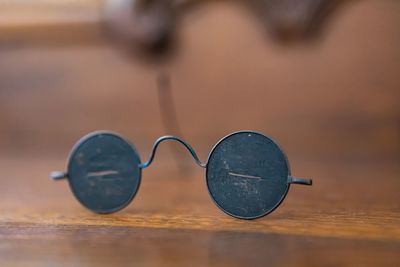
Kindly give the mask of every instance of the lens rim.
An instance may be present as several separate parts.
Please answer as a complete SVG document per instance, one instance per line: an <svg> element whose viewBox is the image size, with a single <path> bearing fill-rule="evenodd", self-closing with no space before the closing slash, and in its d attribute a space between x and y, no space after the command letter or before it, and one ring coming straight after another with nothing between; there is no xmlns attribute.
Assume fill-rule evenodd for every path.
<svg viewBox="0 0 400 267"><path fill-rule="evenodd" d="M249 220L254 219L260 218L272 212L282 203L286 196L288 192L290 187L289 178L291 176L291 172L289 162L287 157L280 145L276 141L270 137L260 132L249 130L240 130L242 131L237 131L229 134L220 139L214 146L209 154L206 165L205 175L206 177L206 184L208 192L211 197L213 201L221 210L227 214L236 218ZM286 163L287 168L287 172L288 178L286 182L286 188L280 199L276 204L266 211L258 215L254 216L244 216L236 215L224 209L215 199L210 189L208 173L208 169L210 160L214 152L218 146L232 136L236 135L238 134L254 134L259 135L267 139L273 143L279 149L283 156Z"/></svg>
<svg viewBox="0 0 400 267"><path fill-rule="evenodd" d="M69 154L67 166L68 174L68 180L69 186L71 190L75 197L79 202L82 205L86 208L96 213L105 214L113 213L118 211L124 208L130 204L140 188L141 180L142 168L138 167L139 171L138 173L137 182L135 188L132 192L130 197L122 205L109 209L93 209L85 205L78 196L71 182L70 175L70 170L73 157L81 146L91 139L100 135L110 135L119 138L129 146L135 154L138 160L137 166L140 166L141 162L140 157L137 151L133 145L126 139L120 135L114 132L105 130L95 131L88 134L79 139L72 148Z"/></svg>

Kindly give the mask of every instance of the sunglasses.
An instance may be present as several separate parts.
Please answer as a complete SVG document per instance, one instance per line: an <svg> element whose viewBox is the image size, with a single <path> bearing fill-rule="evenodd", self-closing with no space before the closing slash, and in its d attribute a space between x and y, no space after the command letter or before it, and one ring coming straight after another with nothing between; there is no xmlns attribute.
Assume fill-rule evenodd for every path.
<svg viewBox="0 0 400 267"><path fill-rule="evenodd" d="M266 215L278 207L285 197L291 184L313 185L311 179L295 177L291 176L287 158L278 144L271 138L261 133L253 131L240 131L227 135L218 142L211 151L206 163L202 163L191 146L183 140L174 136L162 136L154 144L148 161L142 164L138 153L133 145L119 135L108 131L98 131L89 134L80 139L71 150L67 167L67 172L52 172L50 176L54 179L68 178L70 188L79 202L87 208L97 213L110 213L115 212L125 207L131 202L139 188L142 169L147 167L151 164L158 146L162 141L170 139L180 142L189 150L197 164L205 169L206 183L210 196L221 210L234 217L244 219L255 219Z"/></svg>

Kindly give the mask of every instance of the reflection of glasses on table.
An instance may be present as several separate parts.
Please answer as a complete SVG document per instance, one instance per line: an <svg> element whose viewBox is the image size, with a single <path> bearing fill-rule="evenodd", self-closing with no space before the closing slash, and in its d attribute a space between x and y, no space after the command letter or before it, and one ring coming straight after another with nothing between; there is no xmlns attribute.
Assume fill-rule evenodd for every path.
<svg viewBox="0 0 400 267"><path fill-rule="evenodd" d="M71 189L78 200L87 208L97 213L110 213L120 210L130 203L139 188L142 169L149 166L154 157L157 146L164 140L172 139L180 142L189 150L198 165L206 169L206 182L210 195L218 207L231 216L244 219L254 219L265 215L273 211L282 201L286 195L291 183L299 184L312 185L312 179L292 177L286 156L276 142L262 133L251 131L239 131L226 136L217 143L210 153L206 163L201 163L191 146L183 140L173 136L164 136L158 139L155 143L148 161L142 164L135 148L122 137L114 133L106 131L98 131L87 135L78 141L71 151L67 168L69 172L52 172L51 177L55 179L68 178Z"/></svg>

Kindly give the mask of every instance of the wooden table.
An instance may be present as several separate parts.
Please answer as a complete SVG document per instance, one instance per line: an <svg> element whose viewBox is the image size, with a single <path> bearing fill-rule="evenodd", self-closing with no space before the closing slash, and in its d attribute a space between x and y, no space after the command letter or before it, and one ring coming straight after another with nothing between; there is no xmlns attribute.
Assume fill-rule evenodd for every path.
<svg viewBox="0 0 400 267"><path fill-rule="evenodd" d="M141 188L131 205L116 214L106 215L94 214L80 206L70 192L67 183L61 182L54 183L47 178L50 167L63 165L63 158L17 158L3 157L1 161L2 178L1 185L2 204L0 222L1 247L0 252L2 264L64 264L69 265L82 264L105 265L115 264L168 265L295 265L398 265L400 258L400 221L397 189L400 185L398 174L400 170L398 162L309 161L298 158L292 159L297 173L307 173L315 179L313 187L293 186L284 202L276 211L264 218L250 221L232 218L222 212L214 205L207 192L202 169L193 167L184 175L167 167L163 162L156 162L148 169L144 170Z"/></svg>
<svg viewBox="0 0 400 267"><path fill-rule="evenodd" d="M149 63L135 57L131 58L106 42L99 45L85 44L58 46L23 43L16 46L0 45L0 262L1 266L44 265L85 265L206 266L272 265L325 266L400 266L400 125L400 85L399 72L400 66L399 3L394 1L358 1L339 12L318 42L284 47L267 38L248 13L238 6L221 3L206 6L190 13L182 26L179 49L167 60ZM288 154L293 175L313 178L313 187L292 186L284 202L276 211L261 219L248 221L231 218L216 207L207 193L203 169L195 165L188 152L176 143L162 144L153 164L144 170L141 188L132 203L120 212L108 215L97 215L83 208L73 196L66 181L54 182L49 179L50 170L64 170L69 148L83 135L95 129L108 129L121 133L134 143L144 162L156 138L165 134L159 110L155 78L160 70L171 73L174 102L184 139L192 145L204 162L213 145L226 134L236 130L249 129L262 131L276 139ZM176 147L179 156L173 153Z"/></svg>

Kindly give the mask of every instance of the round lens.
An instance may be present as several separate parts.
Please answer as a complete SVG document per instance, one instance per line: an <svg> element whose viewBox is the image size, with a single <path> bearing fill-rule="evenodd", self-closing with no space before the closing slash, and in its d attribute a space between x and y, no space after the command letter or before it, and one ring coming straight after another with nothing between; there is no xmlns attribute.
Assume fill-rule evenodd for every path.
<svg viewBox="0 0 400 267"><path fill-rule="evenodd" d="M290 172L286 157L280 147L270 138L263 134L251 131L241 131L229 135L225 137L214 147L209 156L206 168L207 187L211 196L217 205L225 212L235 217L246 219L254 219L265 215L271 212L278 206L285 196L289 187L288 179Z"/></svg>
<svg viewBox="0 0 400 267"><path fill-rule="evenodd" d="M93 211L100 213L110 213L121 209L127 205L133 198L139 187L141 177L140 160L135 148L120 136L110 132L101 131L90 134L79 140L72 150L68 166L68 177L71 189L77 198L84 206Z"/></svg>

